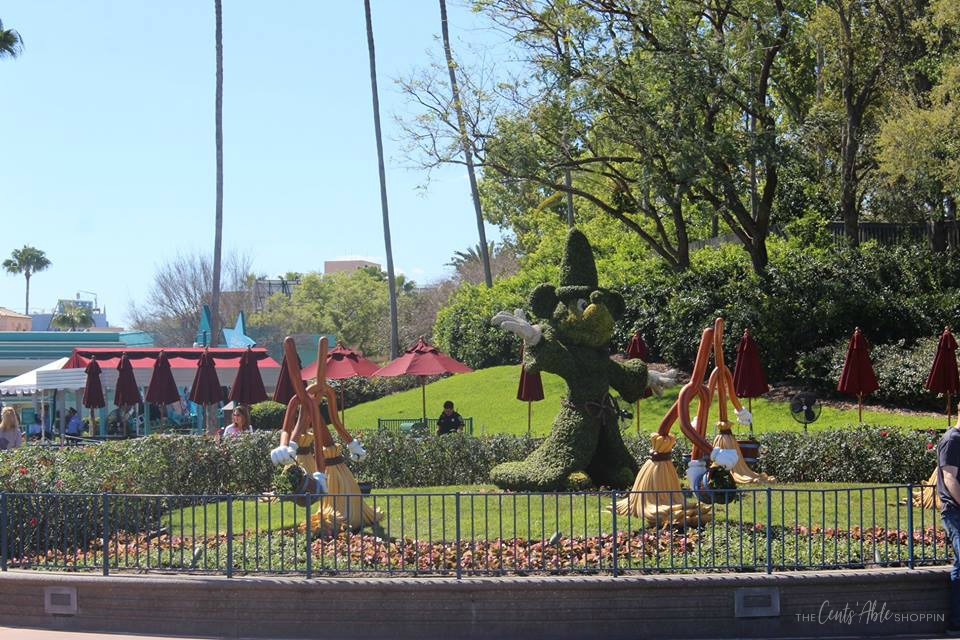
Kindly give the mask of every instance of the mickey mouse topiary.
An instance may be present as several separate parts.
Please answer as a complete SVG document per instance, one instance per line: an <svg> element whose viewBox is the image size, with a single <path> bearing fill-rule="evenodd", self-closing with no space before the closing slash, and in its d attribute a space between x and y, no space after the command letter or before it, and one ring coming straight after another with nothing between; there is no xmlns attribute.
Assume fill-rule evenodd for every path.
<svg viewBox="0 0 960 640"><path fill-rule="evenodd" d="M609 358L609 345L615 322L624 312L624 300L618 292L599 287L593 253L585 234L574 228L569 231L560 271L560 287L541 283L530 293L529 304L534 315L544 320L542 324L531 325L520 310L498 313L491 322L525 340L524 366L528 372L545 371L559 375L567 382L568 394L547 438L525 461L499 464L490 471L491 480L500 488L514 490L551 491L583 485L584 480L578 472L585 472L594 485L623 489L629 487L638 469L637 463L627 450L620 435L615 404L608 392L612 386L626 402L636 402L649 385L657 393L673 382L673 375L649 371L645 363L638 359L620 361Z"/></svg>

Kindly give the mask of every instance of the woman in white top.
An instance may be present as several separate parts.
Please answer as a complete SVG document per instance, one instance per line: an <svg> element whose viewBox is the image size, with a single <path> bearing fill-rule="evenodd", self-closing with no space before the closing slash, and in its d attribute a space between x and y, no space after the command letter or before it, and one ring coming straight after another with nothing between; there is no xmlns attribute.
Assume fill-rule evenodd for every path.
<svg viewBox="0 0 960 640"><path fill-rule="evenodd" d="M243 405L237 405L234 409L232 415L233 422L223 430L223 436L237 436L243 433L249 433L253 431L250 419L249 407Z"/></svg>
<svg viewBox="0 0 960 640"><path fill-rule="evenodd" d="M18 417L14 408L10 406L5 406L0 413L0 450L12 449L21 446L23 439L20 429Z"/></svg>

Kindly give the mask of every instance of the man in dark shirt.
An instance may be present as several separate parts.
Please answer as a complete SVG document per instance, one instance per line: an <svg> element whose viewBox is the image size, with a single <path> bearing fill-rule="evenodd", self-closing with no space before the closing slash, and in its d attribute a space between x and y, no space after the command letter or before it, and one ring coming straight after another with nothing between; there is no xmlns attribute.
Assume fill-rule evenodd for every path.
<svg viewBox="0 0 960 640"><path fill-rule="evenodd" d="M950 636L960 636L960 479L958 479L958 468L960 468L960 420L956 426L947 430L937 445L938 464L937 469L937 492L940 500L943 526L952 544L954 560L951 576L950 612L947 631Z"/></svg>
<svg viewBox="0 0 960 640"><path fill-rule="evenodd" d="M453 402L448 400L443 404L443 411L437 421L437 435L442 435L454 432L463 428L464 424L463 418L455 411Z"/></svg>

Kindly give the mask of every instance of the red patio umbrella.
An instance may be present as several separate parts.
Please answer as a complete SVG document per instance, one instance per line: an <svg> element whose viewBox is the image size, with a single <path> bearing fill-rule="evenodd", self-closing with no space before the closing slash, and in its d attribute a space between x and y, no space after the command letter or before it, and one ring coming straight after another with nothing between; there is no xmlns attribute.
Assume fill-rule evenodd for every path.
<svg viewBox="0 0 960 640"><path fill-rule="evenodd" d="M837 389L838 391L852 395L856 395L858 399L858 418L862 423L862 398L879 388L869 355L869 344L858 326L851 337Z"/></svg>
<svg viewBox="0 0 960 640"><path fill-rule="evenodd" d="M106 403L101 380L101 369L95 358L90 361L85 369L86 379L82 401L84 407L90 409L90 413L91 435L95 430L95 414L94 409L105 407Z"/></svg>
<svg viewBox="0 0 960 640"><path fill-rule="evenodd" d="M151 403L162 405L171 404L180 401L180 395L174 378L169 360L165 352L161 351L156 358L146 394L146 400Z"/></svg>
<svg viewBox="0 0 960 640"><path fill-rule="evenodd" d="M84 407L91 409L105 407L106 403L100 376L101 372L101 368L94 358L93 358L85 368L86 380L82 401ZM91 411L91 417L94 412Z"/></svg>
<svg viewBox="0 0 960 640"><path fill-rule="evenodd" d="M734 390L738 398L748 398L748 410L752 411L752 398L761 396L769 391L768 385L763 367L760 361L758 349L747 328L738 345L734 376ZM750 430L752 435L753 426L751 421Z"/></svg>
<svg viewBox="0 0 960 640"><path fill-rule="evenodd" d="M199 360L197 369L189 395L191 401L204 407L204 417L205 427L209 429L207 410L207 405L218 404L223 398L221 386L217 376L214 360L209 351L205 350Z"/></svg>
<svg viewBox="0 0 960 640"><path fill-rule="evenodd" d="M414 375L420 378L422 393L423 419L426 420L425 377L445 373L462 373L474 371L472 369L440 351L428 343L421 336L415 345L409 349L402 355L373 373L374 376L393 377L405 375Z"/></svg>
<svg viewBox="0 0 960 640"><path fill-rule="evenodd" d="M117 366L118 374L114 399L114 404L121 409L121 415L124 411L123 408L137 405L142 401L142 397L134 375L133 369L127 354L123 353ZM122 418L124 432L126 435L127 425L125 418Z"/></svg>
<svg viewBox="0 0 960 640"><path fill-rule="evenodd" d="M646 362L648 357L648 348L638 330L631 338L627 348L626 355L628 359L640 359ZM640 434L640 400L638 400L635 408L637 433ZM648 385L641 396L641 399L647 398L653 395Z"/></svg>
<svg viewBox="0 0 960 640"><path fill-rule="evenodd" d="M295 391L292 384L287 365L285 354L281 364L280 371L273 396L273 401L286 405L295 394ZM298 355L297 360L297 368L302 370L302 366Z"/></svg>
<svg viewBox="0 0 960 640"><path fill-rule="evenodd" d="M925 384L926 388L937 393L942 393L946 396L947 426L951 425L952 410L951 401L951 395L960 391L960 376L958 370L956 356L957 343L951 333L949 327L945 327L938 343L932 367Z"/></svg>
<svg viewBox="0 0 960 640"><path fill-rule="evenodd" d="M264 383L252 351L248 348L246 352L241 356L239 366L228 396L228 401L250 405L266 400L268 397L265 390Z"/></svg>
<svg viewBox="0 0 960 640"><path fill-rule="evenodd" d="M379 368L377 364L363 357L362 353L338 344L328 354L325 369L325 380L341 380L356 377L370 377ZM301 376L303 380L313 379L317 377L317 367L318 361L315 361L301 370ZM344 419L345 405L343 395L343 389L341 385L340 392L340 401L341 423Z"/></svg>
<svg viewBox="0 0 960 640"><path fill-rule="evenodd" d="M532 412L532 403L536 401L540 401L544 399L544 395L541 376L539 371L532 373L527 372L524 365L523 353L523 347L521 347L521 363L520 367L521 371L517 395L517 399L528 403L528 436L531 432Z"/></svg>

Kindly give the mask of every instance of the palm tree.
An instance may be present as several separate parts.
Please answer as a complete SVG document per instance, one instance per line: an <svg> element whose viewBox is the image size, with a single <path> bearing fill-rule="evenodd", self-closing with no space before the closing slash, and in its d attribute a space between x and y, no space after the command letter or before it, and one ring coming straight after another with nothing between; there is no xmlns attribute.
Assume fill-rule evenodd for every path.
<svg viewBox="0 0 960 640"><path fill-rule="evenodd" d="M23 42L21 36L17 31L10 29L4 29L2 21L0 19L0 59L7 57L14 58L18 57L21 52L22 54Z"/></svg>
<svg viewBox="0 0 960 640"><path fill-rule="evenodd" d="M467 137L466 122L459 92L449 38L447 13L445 0L439 0L441 17L441 26L446 62L448 69L454 107L456 112L461 143L468 174L479 237L479 246L484 273L484 280L487 287L492 287L492 275L479 195L470 145Z"/></svg>
<svg viewBox="0 0 960 640"><path fill-rule="evenodd" d="M385 175L383 150L376 73L375 51L370 4L370 0L364 0L365 15L372 95L375 133L377 151L382 215L387 266L387 276L389 295L391 325L390 348L391 358L396 358L399 354L398 318L396 288L393 263Z"/></svg>
<svg viewBox="0 0 960 640"><path fill-rule="evenodd" d="M52 264L43 251L25 244L23 248L14 250L11 254L11 258L5 260L2 265L9 274L23 274L26 280L25 314L29 315L29 295L30 279L33 274L47 269Z"/></svg>
<svg viewBox="0 0 960 640"><path fill-rule="evenodd" d="M215 102L216 183L215 242L213 264L211 310L211 344L215 346L218 340L219 330L219 311L221 276L222 231L223 223L223 139L222 116L223 74L222 28L222 0L214 0L215 10L216 89Z"/></svg>
<svg viewBox="0 0 960 640"><path fill-rule="evenodd" d="M57 328L68 329L75 332L78 328L87 328L94 325L94 321L90 309L78 304L64 304L61 308L59 312L55 314L51 320L51 325Z"/></svg>

